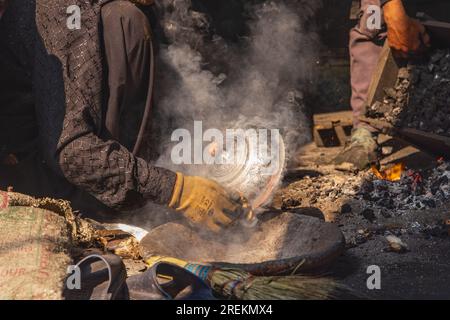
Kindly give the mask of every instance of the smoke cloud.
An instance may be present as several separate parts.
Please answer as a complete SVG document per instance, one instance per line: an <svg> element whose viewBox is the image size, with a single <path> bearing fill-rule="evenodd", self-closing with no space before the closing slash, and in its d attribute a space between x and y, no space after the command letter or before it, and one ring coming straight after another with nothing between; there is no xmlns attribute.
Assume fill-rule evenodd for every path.
<svg viewBox="0 0 450 320"><path fill-rule="evenodd" d="M202 120L204 126L222 129L256 127L254 128L281 129L288 150L295 150L310 139L309 123L305 117L302 90L302 85L313 77L314 54L318 46L318 39L313 27L308 22L320 5L320 1L315 0L301 1L267 1L248 4L246 10L248 14L248 34L236 43L229 43L216 34L207 35L209 23L207 17L203 14L192 10L191 0L161 0L159 4L161 24L169 43L160 49L160 57L162 64L157 95L157 107L162 141L168 143L172 131L177 128L191 129L194 120ZM164 158L158 164L166 166L170 163ZM167 151L170 147L163 144L162 149Z"/></svg>
<svg viewBox="0 0 450 320"><path fill-rule="evenodd" d="M174 144L170 142L171 133L177 128L186 128L192 132L194 121L202 120L204 129L217 128L222 130L237 128L243 129L252 128L279 129L283 137L289 157L301 146L310 140L310 129L304 106L302 87L313 78L314 55L320 43L311 21L316 11L322 5L320 0L246 1L247 33L236 41L229 41L212 32L209 18L204 14L193 10L191 0L158 0L157 7L159 24L167 41L159 46L155 98L155 108L152 124L156 143L152 144L153 148L159 146L159 158L156 165L191 174L203 175L195 165L175 166L170 159L170 152ZM147 229L162 224L172 213L149 203L145 208L140 209L129 222ZM156 222L154 214L155 210L162 213Z"/></svg>

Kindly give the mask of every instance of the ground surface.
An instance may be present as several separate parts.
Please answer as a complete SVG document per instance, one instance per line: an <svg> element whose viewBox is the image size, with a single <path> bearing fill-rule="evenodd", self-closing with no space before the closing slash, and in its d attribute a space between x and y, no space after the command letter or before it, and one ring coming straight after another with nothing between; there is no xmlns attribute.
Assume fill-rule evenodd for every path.
<svg viewBox="0 0 450 320"><path fill-rule="evenodd" d="M403 210L396 210L400 204L370 203L361 196L361 186L366 179L373 179L371 171L355 173L352 168L338 167L329 164L340 148L317 148L311 143L302 149L295 162L295 167L290 169L285 179L285 185L277 194L273 202L274 206L288 211L301 209L314 215L323 215L324 219L338 224L345 236L347 244L347 252L335 263L330 272L354 289L376 299L450 299L450 229L447 221L450 217L450 206L444 202L438 204L433 208L408 209L410 204ZM381 160L381 164L404 162L408 169L416 170L436 166L435 158L392 140L384 136L384 145L394 145L393 153ZM367 268L373 264L381 268L381 290L368 290L366 283L368 277ZM402 253L392 249L386 236L395 236L408 246Z"/></svg>
<svg viewBox="0 0 450 320"><path fill-rule="evenodd" d="M424 181L415 190L412 186L412 178L408 177L400 182L387 183L375 178L371 170L359 172L346 165L336 166L330 163L341 149L337 148L318 148L313 144L304 146L289 166L283 184L273 199L270 210L314 216L338 225L346 239L346 251L332 266L327 272L358 292L375 299L450 299L450 178L450 167L448 163L436 161L436 157L425 154L412 147L386 137L379 137L379 144L393 149L381 159L381 168L401 162L412 172L421 172ZM377 265L381 271L381 290L367 290L367 267ZM146 270L143 261L124 259L129 276ZM391 245L388 240L393 238L402 243L400 247ZM130 220L130 224L138 225L136 221Z"/></svg>

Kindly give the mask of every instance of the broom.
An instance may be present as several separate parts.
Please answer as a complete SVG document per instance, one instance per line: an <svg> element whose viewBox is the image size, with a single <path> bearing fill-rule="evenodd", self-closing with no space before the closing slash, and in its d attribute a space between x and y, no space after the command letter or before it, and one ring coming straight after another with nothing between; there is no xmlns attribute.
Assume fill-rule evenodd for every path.
<svg viewBox="0 0 450 320"><path fill-rule="evenodd" d="M146 263L151 266L158 262L166 262L174 264L186 269L206 282L216 294L228 299L249 300L313 300L336 299L349 299L362 298L344 285L329 277L317 277L300 275L282 276L254 276L244 270L227 268L217 268L210 265L195 264L174 258L155 256L146 260Z"/></svg>

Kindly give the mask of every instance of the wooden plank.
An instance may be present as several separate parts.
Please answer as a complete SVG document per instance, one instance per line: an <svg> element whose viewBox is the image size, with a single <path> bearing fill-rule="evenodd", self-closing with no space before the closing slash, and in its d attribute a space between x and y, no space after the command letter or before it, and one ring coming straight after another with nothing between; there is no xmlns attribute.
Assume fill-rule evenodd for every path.
<svg viewBox="0 0 450 320"><path fill-rule="evenodd" d="M334 127L335 131L341 146L345 146L345 145L347 141L347 135L346 135L344 130L342 126L339 124Z"/></svg>
<svg viewBox="0 0 450 320"><path fill-rule="evenodd" d="M393 87L396 83L399 71L399 67L393 55L390 47L387 40L386 40L381 53L378 63L372 76L371 83L369 87L368 93L368 97L367 101L366 106L371 106L374 102L383 100L385 94L384 89L386 88ZM362 113L365 114L365 111Z"/></svg>
<svg viewBox="0 0 450 320"><path fill-rule="evenodd" d="M450 160L450 138L448 137L411 128L397 128L384 121L366 118L367 117L360 117L360 120L365 122L385 133L400 139L408 143L437 156L443 156Z"/></svg>
<svg viewBox="0 0 450 320"><path fill-rule="evenodd" d="M439 42L439 44L445 46L449 47L450 45L450 23L443 22L439 21L425 20L427 21L422 21L422 24L426 27L427 31L430 35L433 44L434 43Z"/></svg>
<svg viewBox="0 0 450 320"><path fill-rule="evenodd" d="M340 111L342 112L337 112L318 114L314 115L313 118L314 123L313 132L314 141L318 147L326 147L325 142L321 135L321 131L328 130L332 130L336 136L340 144L340 145L344 146L347 140L347 136L345 132L344 127L353 127L353 115L352 111Z"/></svg>
<svg viewBox="0 0 450 320"><path fill-rule="evenodd" d="M315 125L318 125L331 129L333 128L333 123L339 121L340 121L341 125L346 126L352 125L353 121L353 115L352 111L340 111L342 112L325 113L313 115L313 121Z"/></svg>
<svg viewBox="0 0 450 320"><path fill-rule="evenodd" d="M398 132L399 134L404 140L409 142L418 147L428 151L438 156L443 156L447 158L445 159L450 159L450 138L448 137L426 132L420 130L409 128L404 129L399 129Z"/></svg>
<svg viewBox="0 0 450 320"><path fill-rule="evenodd" d="M313 135L314 141L317 147L325 147L324 142L320 134L319 130L323 128L316 126L314 126L313 131Z"/></svg>

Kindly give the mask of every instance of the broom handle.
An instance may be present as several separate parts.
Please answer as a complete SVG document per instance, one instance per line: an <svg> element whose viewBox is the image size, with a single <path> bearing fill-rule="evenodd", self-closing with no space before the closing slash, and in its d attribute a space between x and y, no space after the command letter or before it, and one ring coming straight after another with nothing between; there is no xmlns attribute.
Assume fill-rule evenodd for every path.
<svg viewBox="0 0 450 320"><path fill-rule="evenodd" d="M208 275L212 269L212 266L192 263L179 259L171 257L159 256L153 256L145 259L145 263L150 267L154 265L159 262L164 262L173 264L185 269L192 273L204 281L207 282Z"/></svg>

